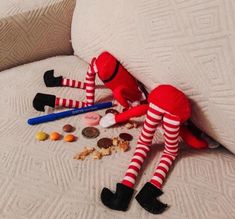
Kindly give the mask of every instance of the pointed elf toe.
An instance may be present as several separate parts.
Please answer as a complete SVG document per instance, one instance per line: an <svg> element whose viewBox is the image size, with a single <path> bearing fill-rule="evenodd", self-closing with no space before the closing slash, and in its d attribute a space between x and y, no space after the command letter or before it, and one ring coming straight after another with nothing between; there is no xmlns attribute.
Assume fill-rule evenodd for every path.
<svg viewBox="0 0 235 219"><path fill-rule="evenodd" d="M54 77L54 70L49 70L45 72L43 78L44 78L44 82L47 87L57 87L62 85L62 81L63 77L62 76L56 77Z"/></svg>
<svg viewBox="0 0 235 219"><path fill-rule="evenodd" d="M37 93L35 97L34 96L33 105L34 109L36 109L38 111L45 111L44 107L46 106L55 107L55 103L56 97L57 96L48 94Z"/></svg>
<svg viewBox="0 0 235 219"><path fill-rule="evenodd" d="M116 192L114 193L107 188L103 188L103 189L101 193L101 200L103 204L111 209L116 210L122 211L126 211L128 207L130 202L133 195L134 190L131 188L124 185L120 183L117 183Z"/></svg>
<svg viewBox="0 0 235 219"><path fill-rule="evenodd" d="M156 198L163 194L163 192L152 184L148 182L149 183L146 183L139 193L138 193L136 197L135 197L138 202L144 209L153 214L160 214L167 208L167 204L164 204Z"/></svg>

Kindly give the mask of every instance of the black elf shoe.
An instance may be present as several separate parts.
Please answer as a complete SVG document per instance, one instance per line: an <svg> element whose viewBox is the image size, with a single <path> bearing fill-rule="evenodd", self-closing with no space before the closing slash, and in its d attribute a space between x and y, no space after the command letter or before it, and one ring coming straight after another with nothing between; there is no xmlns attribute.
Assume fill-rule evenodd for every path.
<svg viewBox="0 0 235 219"><path fill-rule="evenodd" d="M55 107L55 103L56 97L57 96L48 94L37 93L35 97L34 98L33 103L33 107L38 111L45 111L44 107L46 106Z"/></svg>
<svg viewBox="0 0 235 219"><path fill-rule="evenodd" d="M56 77L54 77L54 70L49 70L45 72L43 77L44 79L44 83L45 83L47 87L56 87L61 86L63 77L62 76Z"/></svg>
<svg viewBox="0 0 235 219"><path fill-rule="evenodd" d="M111 209L116 210L122 211L126 211L131 200L134 190L131 188L123 184L119 183L117 183L116 190L116 192L114 193L107 188L103 188L102 192L101 193L101 200L103 204Z"/></svg>
<svg viewBox="0 0 235 219"><path fill-rule="evenodd" d="M136 197L135 197L138 202L144 209L153 214L159 214L163 212L167 207L167 204L165 204L161 202L157 199L156 198L163 194L163 192L151 183L147 182L141 190L137 195Z"/></svg>

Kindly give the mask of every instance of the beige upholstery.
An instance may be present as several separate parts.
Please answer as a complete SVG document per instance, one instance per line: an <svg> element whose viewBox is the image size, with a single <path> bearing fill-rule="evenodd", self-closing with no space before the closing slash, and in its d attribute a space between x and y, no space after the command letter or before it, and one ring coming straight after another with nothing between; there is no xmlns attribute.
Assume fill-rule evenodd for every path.
<svg viewBox="0 0 235 219"><path fill-rule="evenodd" d="M235 154L235 137L234 133L235 127L235 91L234 66L235 36L234 21L235 5L234 1L189 0L185 1L151 0L132 0L126 1L115 0L111 1L107 0L79 0L74 14L72 28L72 42L75 54L87 61L101 52L107 50L114 54L135 77L141 81L150 89L162 83L168 83L176 86L185 92L192 99L193 113L193 121L201 128Z"/></svg>
<svg viewBox="0 0 235 219"><path fill-rule="evenodd" d="M75 4L75 0L51 0L23 1L19 0L5 1L6 0L0 2L0 71L12 67L29 62L57 55L73 54L70 40L71 38L71 25L72 15Z"/></svg>
<svg viewBox="0 0 235 219"><path fill-rule="evenodd" d="M171 206L160 216L151 215L140 207L134 198L127 212L111 211L100 202L100 192L104 186L114 190L115 184L121 180L133 154L144 117L138 119L139 125L138 129L127 130L122 126L105 129L98 126L101 134L97 139L90 140L83 137L81 131L85 127L80 115L34 126L26 124L29 118L63 110L47 108L45 113L35 111L32 106L32 101L37 91L80 100L85 99L85 91L69 88L46 88L43 81L43 72L54 68L56 76L61 75L83 81L89 64L80 58L89 61L91 57L98 54L105 49L116 55L135 76L151 88L161 79L168 80L170 76L176 84L200 104L196 108L212 111L213 118L208 117L209 126L216 127L214 116L222 124L226 123L222 129L212 129L218 132L218 139L228 134L224 131L232 124L228 120L229 113L224 97L217 95L216 106L208 105L206 94L213 94L210 86L205 82L203 76L199 81L191 72L207 63L207 55L204 61L187 69L181 59L183 54L187 59L193 59L184 52L176 58L177 44L183 40L178 31L179 26L170 26L166 29L160 27L177 21L173 16L171 20L167 20L168 16L178 8L185 13L182 17L191 24L194 20L192 16L205 11L199 8L205 3L205 10L212 12L207 16L199 16L198 25L205 25L205 33L209 23L219 13L226 7L227 26L220 20L220 31L224 33L224 28L228 28L228 35L233 29L232 13L234 5L232 0L225 1L185 0L128 1L120 0L79 0L73 23L73 35L75 52L82 56L63 56L50 58L35 62L33 60L57 54L73 53L69 41L71 32L70 24L75 0L0 0L0 69L11 67L26 62L30 63L0 72L0 218L9 219L112 219L151 219L155 218L166 219L234 219L235 212L234 208L235 156L223 147L213 150L196 151L187 148L182 144L179 156L163 187L164 194L160 199ZM130 132L134 137L128 152L115 154L97 161L90 159L83 161L75 161L72 157L86 146L96 146L97 140L102 137L114 137L122 132ZM157 132L151 152L143 168L136 186L136 193L150 179L163 149L161 133ZM66 143L62 140L55 142L48 140L39 143L35 138L36 131L42 130L48 133L55 131L62 132L62 125L69 123L76 127L74 134L79 138L73 143ZM111 101L113 96L102 84L97 78L96 102ZM197 35L190 26L182 32L191 34L192 39L209 38L219 33L216 28L213 34ZM217 52L220 61L227 60L226 50L211 45ZM191 53L200 55L200 49L209 47L206 43L199 48L192 47ZM191 87L197 81L201 82L197 86L209 86L199 91ZM221 113L226 109L228 113L221 119ZM234 137L229 134L228 142L232 142ZM234 144L225 144L232 151ZM97 112L101 115L105 115L105 110ZM172 34L176 34L173 41L170 40ZM185 47L187 51L187 37L185 37ZM160 40L156 50L156 38ZM182 78L177 76L182 69ZM169 72L156 78L162 72ZM200 76L205 71L198 71ZM221 40L222 36L213 39ZM187 11L191 19L187 19ZM215 99L210 97L210 103ZM178 74L169 74L174 71ZM224 87L223 82L220 89ZM216 7L216 3L221 7Z"/></svg>
<svg viewBox="0 0 235 219"><path fill-rule="evenodd" d="M49 69L55 69L56 76L62 75L69 78L84 80L88 64L73 56L51 58L41 61L28 64L1 72L0 77L1 90L0 107L0 201L0 218L12 219L17 218L33 219L40 218L45 219L52 218L87 219L100 218L104 219L115 218L121 219L132 218L142 218L151 219L156 217L143 210L133 198L128 212L112 211L103 206L99 199L101 189L105 186L115 190L115 184L121 180L127 167L135 148L141 126L137 129L127 130L122 126L106 129L99 127L101 134L97 139L90 140L83 137L81 133L84 126L81 115L76 116L34 126L30 126L26 123L28 118L54 111L48 107L45 113L39 113L33 109L32 102L34 95L38 92L53 94L64 97L82 100L85 96L85 91L69 88L46 88L42 78L44 72ZM234 206L235 198L233 194L234 190L235 173L234 169L235 157L222 147L216 150L210 150L196 151L187 149L182 145L179 156L172 171L169 175L163 189L165 193L160 200L169 204L170 208L158 218L166 219L171 218L177 219L192 218L205 219L209 218L220 219L232 219L235 214ZM101 160L94 160L90 158L84 161L77 161L72 158L76 153L82 150L84 146L92 146L98 149L95 142L102 137L113 137L122 132L129 132L134 136L130 151L123 153L119 152L109 157L105 157ZM47 132L57 131L65 135L61 130L65 123L69 123L77 127L74 133L79 139L73 143L66 143L62 140L55 142L48 140L39 143L35 138L35 134L40 130ZM150 179L156 164L162 151L162 145L155 144L161 142L161 136L159 132L155 136L154 144L150 156L147 160L139 179L136 189L138 191L146 181ZM96 102L112 100L111 92L104 88L101 82L97 80L98 88L96 92ZM99 115L104 115L105 110L101 110Z"/></svg>

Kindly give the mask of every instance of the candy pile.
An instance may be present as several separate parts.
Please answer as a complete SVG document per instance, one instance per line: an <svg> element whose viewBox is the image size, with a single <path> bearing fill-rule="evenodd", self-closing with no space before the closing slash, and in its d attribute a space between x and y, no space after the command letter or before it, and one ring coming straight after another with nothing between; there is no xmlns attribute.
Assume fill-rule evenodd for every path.
<svg viewBox="0 0 235 219"><path fill-rule="evenodd" d="M49 135L48 134L42 131L40 131L36 133L35 138L39 141L43 141L49 138L47 137L49 136L50 138L50 140L55 141L62 139L62 135L57 132L53 132ZM64 139L65 142L72 142L76 140L76 137L72 134L66 134L63 139ZM64 125L62 129L63 129L64 132L69 133L74 131L75 129L74 127L69 124L65 124L67 125Z"/></svg>
<svg viewBox="0 0 235 219"><path fill-rule="evenodd" d="M97 149L94 147L86 147L80 152L75 155L73 159L80 160L84 160L90 155L92 155L93 159L102 159L102 157L110 155L119 151L126 152L129 148L129 143L133 138L133 136L127 133L121 133L118 137L110 138L102 138L97 141L97 145L99 149ZM62 132L67 133L66 135L61 134L55 131L49 134L42 131L37 132L35 136L38 141L44 141L49 138L50 140L55 141L59 140L64 139L65 142L74 142L77 138L71 133L75 131L75 127L69 124L65 124L62 128ZM86 113L83 118L83 122L90 127L86 127L80 132L84 137L88 139L92 139L97 138L100 134L100 130L93 126L98 125L100 119L100 115L93 113ZM133 122L127 122L124 126L128 129L136 128L137 124ZM109 113L118 114L119 112L114 109L108 109L105 113Z"/></svg>

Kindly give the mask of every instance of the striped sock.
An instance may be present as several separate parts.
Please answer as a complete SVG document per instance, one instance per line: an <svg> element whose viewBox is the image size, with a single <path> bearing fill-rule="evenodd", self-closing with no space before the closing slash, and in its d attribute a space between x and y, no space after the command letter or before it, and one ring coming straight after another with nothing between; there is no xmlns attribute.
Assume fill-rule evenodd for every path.
<svg viewBox="0 0 235 219"><path fill-rule="evenodd" d="M95 58L93 58L89 67L86 77L85 90L86 88L86 96L87 106L95 105L94 104L95 92L95 81L96 73L98 72L97 68L95 64Z"/></svg>
<svg viewBox="0 0 235 219"><path fill-rule="evenodd" d="M178 117L165 113L163 119L164 136L165 140L165 147L164 151L156 168L153 176L150 181L150 182L158 188L161 189L162 185L163 182L171 166L177 155L178 149L179 136L180 128L180 122Z"/></svg>
<svg viewBox="0 0 235 219"><path fill-rule="evenodd" d="M150 148L155 131L159 123L161 122L162 118L162 113L158 110L154 109L154 104L150 103L147 113L143 128L142 129L137 145L136 149L132 158L129 166L123 179L122 184L123 184L132 188L133 188L136 180L137 176Z"/></svg>
<svg viewBox="0 0 235 219"><path fill-rule="evenodd" d="M86 82L84 83L80 81L70 80L72 79L67 79L63 78L62 82L62 86L67 86L77 88L85 89L86 91L86 102L73 100L72 99L68 99L57 97L56 96L55 106L60 106L68 108L80 108L82 107L94 105L95 89L95 79L97 71L97 69L95 63L95 58L94 58L91 63L88 69L88 71L86 77Z"/></svg>
<svg viewBox="0 0 235 219"><path fill-rule="evenodd" d="M86 102L79 101L68 99L57 97L56 96L55 106L60 106L68 108L78 108L85 107L87 105Z"/></svg>
<svg viewBox="0 0 235 219"><path fill-rule="evenodd" d="M85 83L81 82L82 81L78 81L71 79L63 78L62 81L62 86L72 87L74 88L85 89Z"/></svg>

